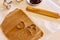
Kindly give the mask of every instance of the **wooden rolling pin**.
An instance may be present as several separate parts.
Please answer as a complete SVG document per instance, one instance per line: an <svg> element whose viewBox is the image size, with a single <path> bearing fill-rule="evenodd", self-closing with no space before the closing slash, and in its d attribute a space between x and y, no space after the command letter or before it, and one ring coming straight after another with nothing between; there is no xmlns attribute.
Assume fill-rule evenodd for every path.
<svg viewBox="0 0 60 40"><path fill-rule="evenodd" d="M60 18L60 15L59 17L58 13L53 12L41 9L39 9L29 6L27 6L26 10L32 12L40 14L51 17L56 18Z"/></svg>

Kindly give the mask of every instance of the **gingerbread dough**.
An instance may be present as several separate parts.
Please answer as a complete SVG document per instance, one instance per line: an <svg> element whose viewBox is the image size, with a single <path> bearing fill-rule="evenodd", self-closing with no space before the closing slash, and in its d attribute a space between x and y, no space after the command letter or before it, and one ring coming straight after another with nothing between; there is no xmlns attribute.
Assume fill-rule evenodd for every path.
<svg viewBox="0 0 60 40"><path fill-rule="evenodd" d="M37 40L43 36L43 34L42 30L39 30L41 29L37 27L29 18L21 9L15 9L15 10L9 13L5 18L1 26L2 26L2 29L4 33L9 40Z"/></svg>

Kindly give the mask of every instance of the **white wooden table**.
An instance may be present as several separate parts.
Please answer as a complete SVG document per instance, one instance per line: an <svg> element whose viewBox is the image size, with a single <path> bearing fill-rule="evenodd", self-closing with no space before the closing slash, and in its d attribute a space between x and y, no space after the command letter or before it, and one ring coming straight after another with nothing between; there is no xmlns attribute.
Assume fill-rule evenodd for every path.
<svg viewBox="0 0 60 40"><path fill-rule="evenodd" d="M40 29L42 29L44 33L44 36L40 39L38 40L60 40L59 36L60 38L60 30L59 32L60 28L60 19L56 19L45 16L31 13L31 12L26 11L26 6L28 6L28 3L27 5L26 0L24 0L24 1L19 4L19 5L14 3L13 5L12 3L12 8L11 6L10 10L1 10L0 8L0 24L2 23L5 17L8 13L16 8L22 9L29 17L39 28L40 26ZM34 7L39 8L47 10L54 11L60 13L56 10L54 10L55 8L50 7L46 2L46 1L49 2L47 0L43 0L42 3L41 3L37 6ZM7 39L3 33L0 27L0 40L7 40ZM0 0L0 7L1 9L2 8L2 4L3 0Z"/></svg>

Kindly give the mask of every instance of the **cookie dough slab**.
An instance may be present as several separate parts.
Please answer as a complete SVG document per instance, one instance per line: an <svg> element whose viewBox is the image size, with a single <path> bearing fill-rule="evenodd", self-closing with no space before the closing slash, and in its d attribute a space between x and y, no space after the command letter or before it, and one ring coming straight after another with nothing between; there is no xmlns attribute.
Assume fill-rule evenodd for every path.
<svg viewBox="0 0 60 40"><path fill-rule="evenodd" d="M17 8L18 9L16 9L8 14L5 18L1 26L2 26L2 29L4 33L9 40L37 40L43 36L43 34L42 30L35 25L29 18L22 10Z"/></svg>

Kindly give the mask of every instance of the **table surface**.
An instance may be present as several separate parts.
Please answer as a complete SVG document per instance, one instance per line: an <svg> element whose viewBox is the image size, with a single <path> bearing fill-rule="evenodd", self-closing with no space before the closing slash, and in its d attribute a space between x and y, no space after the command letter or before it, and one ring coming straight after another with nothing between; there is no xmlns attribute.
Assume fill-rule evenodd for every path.
<svg viewBox="0 0 60 40"><path fill-rule="evenodd" d="M26 0L25 0L19 4L15 3L16 2L13 3L11 8L8 10L1 10L2 8L2 2L4 1L0 0L0 9L1 7L0 12L0 25L2 23L5 17L8 13L12 11L16 8L22 9L26 14L26 16L27 14L29 18L42 30L43 30L44 34L44 36L40 39L38 40L60 40L59 36L60 38L60 30L59 32L60 28L59 25L60 27L60 19L56 19L49 17L41 15L36 14L26 11L26 7L29 6L26 2ZM43 9L52 11L56 12L57 11L51 10L54 8L51 9L45 2L45 0L43 0L38 6L34 6L34 7ZM7 40L7 39L3 33L0 27L0 40Z"/></svg>

